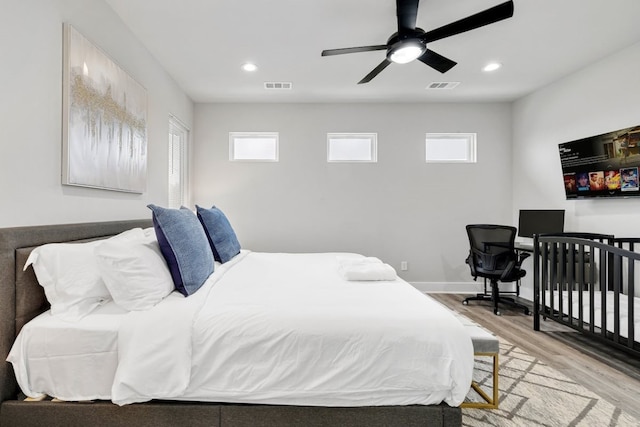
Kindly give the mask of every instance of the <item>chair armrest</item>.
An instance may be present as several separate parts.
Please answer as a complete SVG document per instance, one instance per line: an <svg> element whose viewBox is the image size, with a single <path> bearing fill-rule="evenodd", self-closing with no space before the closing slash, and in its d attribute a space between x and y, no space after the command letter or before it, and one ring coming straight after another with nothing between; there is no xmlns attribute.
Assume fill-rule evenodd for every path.
<svg viewBox="0 0 640 427"><path fill-rule="evenodd" d="M477 278L477 273L473 259L473 251L471 250L470 249L468 257L465 260L465 264L466 262L469 266L471 271L472 278L473 277L475 281Z"/></svg>
<svg viewBox="0 0 640 427"><path fill-rule="evenodd" d="M531 256L531 254L527 252L520 252L519 256L518 265L518 266L521 265L524 260Z"/></svg>

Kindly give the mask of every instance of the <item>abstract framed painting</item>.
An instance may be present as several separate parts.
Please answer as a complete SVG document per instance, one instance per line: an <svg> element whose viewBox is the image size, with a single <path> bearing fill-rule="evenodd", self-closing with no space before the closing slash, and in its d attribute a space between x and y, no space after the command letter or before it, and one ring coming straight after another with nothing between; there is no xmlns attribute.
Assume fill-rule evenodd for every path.
<svg viewBox="0 0 640 427"><path fill-rule="evenodd" d="M63 133L62 184L136 193L143 193L146 188L147 154L147 90L135 80L99 48L94 45L69 24L64 24L63 108Z"/></svg>

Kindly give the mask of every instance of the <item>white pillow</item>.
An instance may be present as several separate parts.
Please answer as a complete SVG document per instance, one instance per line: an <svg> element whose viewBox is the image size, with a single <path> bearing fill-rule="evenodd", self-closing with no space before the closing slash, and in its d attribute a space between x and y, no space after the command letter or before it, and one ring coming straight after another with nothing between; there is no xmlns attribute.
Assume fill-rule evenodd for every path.
<svg viewBox="0 0 640 427"><path fill-rule="evenodd" d="M102 277L115 303L129 311L149 309L158 303L175 289L170 273L159 247L155 234L141 229L135 229L99 243L94 251Z"/></svg>
<svg viewBox="0 0 640 427"><path fill-rule="evenodd" d="M33 250L27 259L24 269L32 264L39 283L44 289L45 295L51 306L51 314L68 321L76 321L85 316L100 305L110 299L110 295L101 277L94 253L94 248L102 242L97 241L86 243L60 243L43 245Z"/></svg>

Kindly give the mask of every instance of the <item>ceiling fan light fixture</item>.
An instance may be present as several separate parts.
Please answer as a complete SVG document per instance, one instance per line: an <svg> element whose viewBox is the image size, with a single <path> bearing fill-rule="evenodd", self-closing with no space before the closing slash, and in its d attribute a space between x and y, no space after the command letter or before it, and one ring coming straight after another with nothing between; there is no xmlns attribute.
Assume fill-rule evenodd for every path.
<svg viewBox="0 0 640 427"><path fill-rule="evenodd" d="M404 40L398 42L391 46L388 53L388 59L395 63L403 64L408 63L420 57L426 51L426 46L418 41L412 40Z"/></svg>

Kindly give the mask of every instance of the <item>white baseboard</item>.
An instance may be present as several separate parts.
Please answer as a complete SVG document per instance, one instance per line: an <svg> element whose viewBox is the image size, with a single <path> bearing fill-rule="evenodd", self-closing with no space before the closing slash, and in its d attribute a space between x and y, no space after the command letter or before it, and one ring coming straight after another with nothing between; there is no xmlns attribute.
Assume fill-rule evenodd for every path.
<svg viewBox="0 0 640 427"><path fill-rule="evenodd" d="M448 293L471 294L478 293L483 291L483 284L475 282L409 282L412 286L424 293Z"/></svg>
<svg viewBox="0 0 640 427"><path fill-rule="evenodd" d="M484 287L483 282L477 281L479 282L408 282L413 286L420 291L424 293L441 293L464 294L474 294L484 292ZM532 292L529 288L521 287L520 290L520 297L527 300L532 301L533 297ZM508 287L506 290L510 290Z"/></svg>

